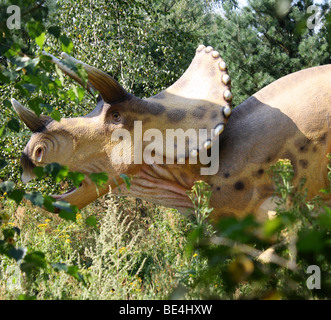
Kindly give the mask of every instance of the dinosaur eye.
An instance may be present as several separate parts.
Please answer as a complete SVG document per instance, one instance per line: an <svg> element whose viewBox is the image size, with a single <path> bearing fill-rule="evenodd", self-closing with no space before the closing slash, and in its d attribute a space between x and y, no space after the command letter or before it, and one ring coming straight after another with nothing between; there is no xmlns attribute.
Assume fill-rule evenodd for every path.
<svg viewBox="0 0 331 320"><path fill-rule="evenodd" d="M36 160L37 162L41 162L43 155L43 150L40 146L39 148L37 148L35 155L36 156Z"/></svg>
<svg viewBox="0 0 331 320"><path fill-rule="evenodd" d="M119 112L113 112L112 115L114 121L119 122L121 120L121 116Z"/></svg>

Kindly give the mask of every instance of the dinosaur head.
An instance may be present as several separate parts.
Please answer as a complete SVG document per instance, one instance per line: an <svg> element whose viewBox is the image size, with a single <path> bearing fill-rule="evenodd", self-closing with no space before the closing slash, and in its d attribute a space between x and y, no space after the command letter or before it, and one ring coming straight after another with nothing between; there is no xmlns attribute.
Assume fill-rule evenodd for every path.
<svg viewBox="0 0 331 320"><path fill-rule="evenodd" d="M58 122L47 116L38 116L12 98L12 104L21 119L33 133L22 155L21 164L23 168L22 181L27 182L34 177L33 168L37 166L44 166L53 162L68 166L69 170L82 172L86 177L81 186L55 198L65 200L81 208L107 192L109 184L115 188L114 181L122 173L133 175L139 171L142 164L160 161L176 161L180 164L190 157L198 157L200 151L209 149L222 132L231 113L231 102L230 79L227 73L227 67L217 51L202 45L197 48L195 57L187 70L180 79L167 89L148 99L140 99L129 93L114 79L104 72L83 63L63 53L61 60L51 56L53 61L61 70L86 88L91 93L98 91L99 97L95 109L87 115L74 118L63 118ZM97 190L89 178L90 173L107 172L109 179L107 186ZM71 67L78 64L84 65L89 80L85 84ZM201 129L203 134L199 135Z"/></svg>

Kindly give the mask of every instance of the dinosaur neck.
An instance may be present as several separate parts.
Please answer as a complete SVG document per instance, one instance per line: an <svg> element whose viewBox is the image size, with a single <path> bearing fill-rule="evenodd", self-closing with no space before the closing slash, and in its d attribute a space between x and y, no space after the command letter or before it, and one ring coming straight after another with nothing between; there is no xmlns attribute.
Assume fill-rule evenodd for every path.
<svg viewBox="0 0 331 320"><path fill-rule="evenodd" d="M135 120L138 128L139 119L141 123L142 139L146 141L143 144L144 151L149 144L151 148L157 146L156 151L159 157L163 157L177 159L184 159L189 157L189 155L205 149L209 142L212 144L223 130L227 121L223 115L223 106L208 101L198 100L192 100L182 97L174 96L170 98L169 96L163 101L162 95L157 98L155 97L140 101L140 104L135 103L131 110L128 110L130 118ZM150 143L157 137L158 141L153 144ZM217 128L218 134L215 133Z"/></svg>
<svg viewBox="0 0 331 320"><path fill-rule="evenodd" d="M149 165L146 164L142 165L139 172L133 175L133 179L131 181L131 185L129 190L122 188L120 192L118 188L114 189L112 193L140 198L158 204L168 206L170 202L173 208L177 209L184 214L190 214L193 208L192 203L187 196L186 191L190 189L194 181L192 174L189 170L182 165L181 166L175 165L170 166L168 165L159 165L155 164Z"/></svg>

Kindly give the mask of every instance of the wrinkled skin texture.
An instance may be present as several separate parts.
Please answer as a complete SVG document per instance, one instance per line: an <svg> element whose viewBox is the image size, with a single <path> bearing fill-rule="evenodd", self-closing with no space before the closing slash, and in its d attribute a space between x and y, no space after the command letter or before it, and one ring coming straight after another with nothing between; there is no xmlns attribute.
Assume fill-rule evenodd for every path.
<svg viewBox="0 0 331 320"><path fill-rule="evenodd" d="M27 181L33 177L33 166L43 166L54 161L67 166L72 171L80 171L87 176L79 189L56 197L82 208L109 191L109 185L115 194L127 195L142 198L163 205L176 208L183 213L188 213L193 207L186 193L196 180L203 180L212 186L211 205L214 209L211 216L216 222L219 217L230 215L241 217L251 212L263 220L274 207L271 197L275 189L267 172L271 164L282 158L289 158L294 166L295 176L294 183L298 183L302 177L307 177L308 198L319 194L319 190L327 186L327 155L330 151L331 65L312 68L291 74L276 81L258 92L233 110L230 118L229 108L231 99L230 87L224 63L218 53L201 45L188 71L170 88L149 99L141 100L128 93L109 78L103 80L103 75L86 68L89 73L88 88L96 88L102 95L94 111L84 117L63 119L59 122L47 120L41 128L32 115L22 116L23 107L13 100L13 105L20 116L34 132L23 153L22 159L23 173L22 180ZM142 123L142 133L155 127L165 135L167 129L209 129L224 127L217 135L208 137L215 147L219 145L219 169L215 175L201 175L202 163L190 164L187 157L193 148L180 151L173 164L157 164L152 160L168 157L167 151L150 157L147 163L116 164L112 158L112 152L119 142L109 138L121 128L130 131L130 139L134 142L134 123L139 119ZM109 179L108 183L98 191L87 175L98 172L107 172ZM133 177L130 190L126 189L120 176L121 172ZM203 150L206 141L199 141L193 149ZM77 78L62 66L63 71L79 82ZM132 161L135 151L133 145L129 153ZM184 157L186 164L177 163ZM117 101L111 101L112 91ZM143 148L148 146L149 142L143 142ZM120 186L120 192L115 183L113 177ZM165 142L163 150L167 150Z"/></svg>

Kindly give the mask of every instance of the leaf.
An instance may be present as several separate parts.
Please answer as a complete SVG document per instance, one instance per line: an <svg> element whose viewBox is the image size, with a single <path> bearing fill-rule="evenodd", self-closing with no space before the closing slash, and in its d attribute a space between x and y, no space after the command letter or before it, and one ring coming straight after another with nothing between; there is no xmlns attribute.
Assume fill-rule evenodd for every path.
<svg viewBox="0 0 331 320"><path fill-rule="evenodd" d="M55 207L53 206L53 202L55 202L55 199L50 196L46 195L42 196L44 197L44 201L43 205L47 211L54 212Z"/></svg>
<svg viewBox="0 0 331 320"><path fill-rule="evenodd" d="M10 79L1 72L0 73L0 83L10 83Z"/></svg>
<svg viewBox="0 0 331 320"><path fill-rule="evenodd" d="M305 252L317 252L321 251L324 247L325 245L324 234L316 230L303 230L298 233L298 238L297 245L298 251Z"/></svg>
<svg viewBox="0 0 331 320"><path fill-rule="evenodd" d="M104 172L100 172L102 173L93 173L89 175L89 178L99 187L100 187L107 183L108 179L108 175Z"/></svg>
<svg viewBox="0 0 331 320"><path fill-rule="evenodd" d="M73 206L69 203L65 201L61 200L60 200L52 203L53 206L59 209L60 209L59 216L64 219L70 221L76 222L76 213L78 210L76 206Z"/></svg>
<svg viewBox="0 0 331 320"><path fill-rule="evenodd" d="M86 220L86 224L93 227L97 228L97 220L95 216L93 215L89 216Z"/></svg>
<svg viewBox="0 0 331 320"><path fill-rule="evenodd" d="M248 215L248 216L244 218L239 220L235 217L231 217L225 218L220 220L218 226L218 230L221 231L223 237L227 237L237 241L248 242L254 235L250 231L258 226L258 224L252 215Z"/></svg>
<svg viewBox="0 0 331 320"><path fill-rule="evenodd" d="M34 98L36 99L31 99L28 103L29 108L34 111L37 116L39 116L40 115L42 111L40 107L40 104L42 100L39 98Z"/></svg>
<svg viewBox="0 0 331 320"><path fill-rule="evenodd" d="M186 257L187 256L192 256L192 255L196 248L195 248L198 243L201 238L202 240L204 230L202 226L198 226L189 234L188 238L188 242L185 248Z"/></svg>
<svg viewBox="0 0 331 320"><path fill-rule="evenodd" d="M30 253L25 256L23 261L20 266L21 270L29 275L33 272L42 269L46 268L46 261L44 252L36 251L31 253Z"/></svg>
<svg viewBox="0 0 331 320"><path fill-rule="evenodd" d="M64 77L61 69L56 65L55 64L55 69L56 73L58 76L62 86L63 86L64 82Z"/></svg>
<svg viewBox="0 0 331 320"><path fill-rule="evenodd" d="M16 232L19 236L20 234L20 229L16 227L11 227L13 228L5 229L2 230L5 241L6 240L10 238L13 238L15 235Z"/></svg>
<svg viewBox="0 0 331 320"><path fill-rule="evenodd" d="M267 220L263 225L263 232L266 237L270 237L277 233L279 231L280 231L283 225L282 220L280 217L277 217L271 220Z"/></svg>
<svg viewBox="0 0 331 320"><path fill-rule="evenodd" d="M9 249L8 252L10 256L16 260L16 262L18 262L23 259L27 251L27 249L23 247L17 248L17 249L13 247L14 248Z"/></svg>
<svg viewBox="0 0 331 320"><path fill-rule="evenodd" d="M13 69L10 70L6 69L7 70L3 70L2 72L4 76L8 77L11 82L13 82L18 78L19 74L18 72L17 72ZM10 109L11 107L11 103L9 107Z"/></svg>
<svg viewBox="0 0 331 320"><path fill-rule="evenodd" d="M85 281L83 276L78 272L79 270L77 266L69 266L63 263L52 263L51 266L57 271L63 271L67 273L69 275L73 277L77 280L84 283L85 286Z"/></svg>
<svg viewBox="0 0 331 320"><path fill-rule="evenodd" d="M29 83L27 84L22 84L22 87L26 89L31 93L37 89L37 86L33 84Z"/></svg>
<svg viewBox="0 0 331 320"><path fill-rule="evenodd" d="M44 169L43 167L35 167L34 166L33 171L36 175L38 179L42 179L44 175L45 174Z"/></svg>
<svg viewBox="0 0 331 320"><path fill-rule="evenodd" d="M41 33L37 38L36 36L35 40L37 44L40 48L41 49L42 49L45 41L45 32Z"/></svg>
<svg viewBox="0 0 331 320"><path fill-rule="evenodd" d="M78 272L79 270L77 266L69 266L68 269L67 274L71 275L73 277L78 281L83 283L85 286L85 282L84 278L81 273Z"/></svg>
<svg viewBox="0 0 331 320"><path fill-rule="evenodd" d="M84 88L80 87L76 87L77 91L77 97L79 102L81 102L83 100L86 90ZM86 80L87 82L87 77Z"/></svg>
<svg viewBox="0 0 331 320"><path fill-rule="evenodd" d="M71 40L65 35L61 35L59 38L59 39L61 43L61 49L68 54L70 54L70 52L71 52L73 48L73 44Z"/></svg>
<svg viewBox="0 0 331 320"><path fill-rule="evenodd" d="M53 206L61 210L64 210L68 212L73 212L73 208L71 206L69 202L63 200L59 200L54 202L53 201Z"/></svg>
<svg viewBox="0 0 331 320"><path fill-rule="evenodd" d="M15 185L14 182L10 181L7 181L0 183L0 189L4 192L5 192L9 193L13 191Z"/></svg>
<svg viewBox="0 0 331 320"><path fill-rule="evenodd" d="M8 163L3 159L0 159L0 170L1 170L6 167Z"/></svg>
<svg viewBox="0 0 331 320"><path fill-rule="evenodd" d="M55 163L51 163L45 166L44 171L46 174L51 175L55 180L61 169L61 165L57 163L53 162Z"/></svg>
<svg viewBox="0 0 331 320"><path fill-rule="evenodd" d="M27 97L30 97L31 95L28 90L23 87L18 83L17 82L14 86L14 88L15 88L20 91L21 94Z"/></svg>
<svg viewBox="0 0 331 320"><path fill-rule="evenodd" d="M68 167L66 166L61 166L59 171L56 176L56 179L55 177L56 182L60 182L62 180L66 177L67 177L67 175L69 171Z"/></svg>
<svg viewBox="0 0 331 320"><path fill-rule="evenodd" d="M317 219L319 225L323 228L331 230L331 210L330 208L325 206L324 208L325 212L320 214Z"/></svg>
<svg viewBox="0 0 331 320"><path fill-rule="evenodd" d="M14 200L17 204L18 205L19 205L23 198L25 194L25 191L22 189L16 189L12 191L8 196L10 199Z"/></svg>
<svg viewBox="0 0 331 320"><path fill-rule="evenodd" d="M11 109L12 107L11 102L7 99L3 101L3 104L6 108Z"/></svg>
<svg viewBox="0 0 331 320"><path fill-rule="evenodd" d="M70 89L66 92L67 95L71 101L75 101L76 97L75 90L74 91L75 86L73 84Z"/></svg>
<svg viewBox="0 0 331 320"><path fill-rule="evenodd" d="M76 188L78 188L82 182L85 178L85 175L83 173L77 172L69 172L67 176L68 178L72 180Z"/></svg>
<svg viewBox="0 0 331 320"><path fill-rule="evenodd" d="M35 39L41 35L44 31L45 30L43 25L41 22L33 20L29 20L26 25L28 30L28 33L31 38Z"/></svg>
<svg viewBox="0 0 331 320"><path fill-rule="evenodd" d="M14 63L15 65L16 63L16 67L15 71L19 71L26 67L26 66L30 63L28 62L32 60L30 58L25 56L23 57L17 56L19 57L16 57L12 59Z"/></svg>
<svg viewBox="0 0 331 320"><path fill-rule="evenodd" d="M130 178L125 174L120 174L120 176L124 181L126 185L126 187L129 191L130 190L131 184Z"/></svg>
<svg viewBox="0 0 331 320"><path fill-rule="evenodd" d="M61 210L59 213L59 216L64 219L68 221L71 221L76 222L76 214L73 212L69 212L65 210Z"/></svg>
<svg viewBox="0 0 331 320"><path fill-rule="evenodd" d="M43 206L44 200L44 199L41 193L39 192L34 192L30 193L26 193L24 196L24 198L30 201L35 205L41 207Z"/></svg>
<svg viewBox="0 0 331 320"><path fill-rule="evenodd" d="M58 26L52 26L48 28L48 33L52 34L54 37L58 39L60 36L61 32L61 28Z"/></svg>
<svg viewBox="0 0 331 320"><path fill-rule="evenodd" d="M59 122L61 119L61 115L59 111L58 110L54 110L50 115L54 120Z"/></svg>
<svg viewBox="0 0 331 320"><path fill-rule="evenodd" d="M76 72L77 74L81 79L84 85L85 86L88 80L88 74L85 68L82 64L77 64L76 66L77 70ZM78 97L81 102L82 98L80 97L84 96L85 92L85 90L83 88L79 87L80 91L79 90L79 95Z"/></svg>
<svg viewBox="0 0 331 320"><path fill-rule="evenodd" d="M14 119L12 119L7 123L7 127L11 130L17 132L21 131L20 130L20 124L18 120L13 118Z"/></svg>
<svg viewBox="0 0 331 320"><path fill-rule="evenodd" d="M68 270L68 266L64 263L52 263L51 266L57 271L62 271L67 272Z"/></svg>
<svg viewBox="0 0 331 320"><path fill-rule="evenodd" d="M53 110L53 106L49 104L45 103L40 103L40 107L46 109L48 113L51 113Z"/></svg>

